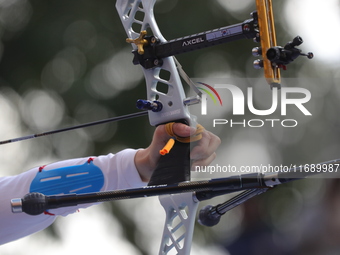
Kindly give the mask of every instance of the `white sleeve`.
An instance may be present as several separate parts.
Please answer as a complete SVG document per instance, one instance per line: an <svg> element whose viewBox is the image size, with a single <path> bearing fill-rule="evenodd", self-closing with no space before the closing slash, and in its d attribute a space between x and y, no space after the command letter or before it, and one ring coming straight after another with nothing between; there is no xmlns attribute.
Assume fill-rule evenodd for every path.
<svg viewBox="0 0 340 255"><path fill-rule="evenodd" d="M12 241L39 231L47 227L52 224L58 215L65 216L76 211L80 208L84 208L90 206L90 204L73 207L67 207L48 211L54 215L47 215L43 214L36 216L31 216L24 213L12 214L10 200L14 198L21 198L25 195L30 192L30 187L39 170L39 166L16 176L2 177L0 179L0 245ZM100 191L124 189L139 187L147 185L141 179L135 166L134 161L136 150L126 149L114 155L110 154L104 156L94 157L93 163L102 171L104 178L104 183ZM89 158L81 158L57 162L49 165L45 166L45 170L54 169L85 164Z"/></svg>

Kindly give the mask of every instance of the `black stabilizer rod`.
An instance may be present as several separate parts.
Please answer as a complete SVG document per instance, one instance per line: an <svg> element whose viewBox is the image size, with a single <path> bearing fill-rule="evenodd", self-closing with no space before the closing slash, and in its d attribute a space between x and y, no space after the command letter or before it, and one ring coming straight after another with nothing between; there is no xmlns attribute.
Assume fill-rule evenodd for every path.
<svg viewBox="0 0 340 255"><path fill-rule="evenodd" d="M198 201L209 199L212 197L244 190L257 189L267 189L277 185L305 178L314 175L323 173L326 174L325 178L338 178L340 173L340 159L338 159L316 164L306 164L291 168L286 171L263 173L245 174L223 178L199 181L186 182L182 182L174 184L166 184L151 186L146 186L141 188L80 194L71 194L52 196L46 196L40 193L30 193L22 198L16 198L11 200L12 209L13 213L17 213L24 212L31 215L37 215L42 213L47 210L63 207L74 206L81 204L94 203L117 200L154 196L174 194L190 192L195 192L195 196Z"/></svg>
<svg viewBox="0 0 340 255"><path fill-rule="evenodd" d="M199 223L204 226L208 226L211 227L218 224L222 215L241 204L253 197L261 194L267 191L269 189L250 189L252 190L247 190L234 197L227 201L221 204L215 205L217 206L208 205L201 209L199 213L198 220Z"/></svg>
<svg viewBox="0 0 340 255"><path fill-rule="evenodd" d="M334 159L336 160L332 160L325 162L314 164L302 164L290 169L289 171L282 171L277 173L277 178L278 184L281 184L297 180L303 179L307 177L317 175L321 175L322 173L323 177L321 178L339 178L340 176L340 159Z"/></svg>
<svg viewBox="0 0 340 255"><path fill-rule="evenodd" d="M176 183L178 184L149 186L134 189L110 191L81 194L72 194L52 196L46 196L40 193L30 193L21 198L11 199L12 212L17 213L24 212L30 215L38 215L50 209L54 209L62 207L75 206L81 204L93 203L117 200L154 196L200 191L212 192L216 191L226 194L249 189L267 188L263 181L263 175L259 173L248 174L230 177L200 181L186 182Z"/></svg>
<svg viewBox="0 0 340 255"><path fill-rule="evenodd" d="M264 193L272 187L289 182L306 178L307 177L319 174L324 174L323 178L340 178L340 159L336 159L331 161L315 164L306 164L293 167L285 171L284 167L280 171L276 172L265 173L263 181L268 188L266 189L251 189L243 192L223 203L215 206L209 205L206 206L199 211L198 221L201 225L210 227L219 223L221 216L225 214L228 211L245 202L253 197ZM212 191L208 192L200 192L196 193L196 197L201 201L214 197L221 194L217 191Z"/></svg>

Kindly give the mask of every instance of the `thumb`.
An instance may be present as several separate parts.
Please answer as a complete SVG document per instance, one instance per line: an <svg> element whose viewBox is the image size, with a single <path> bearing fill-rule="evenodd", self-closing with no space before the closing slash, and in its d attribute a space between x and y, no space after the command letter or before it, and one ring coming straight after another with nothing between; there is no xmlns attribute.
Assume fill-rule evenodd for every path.
<svg viewBox="0 0 340 255"><path fill-rule="evenodd" d="M173 131L175 135L182 137L189 137L195 133L196 131L196 129L187 125L180 123L174 123L174 125L172 127L172 131Z"/></svg>

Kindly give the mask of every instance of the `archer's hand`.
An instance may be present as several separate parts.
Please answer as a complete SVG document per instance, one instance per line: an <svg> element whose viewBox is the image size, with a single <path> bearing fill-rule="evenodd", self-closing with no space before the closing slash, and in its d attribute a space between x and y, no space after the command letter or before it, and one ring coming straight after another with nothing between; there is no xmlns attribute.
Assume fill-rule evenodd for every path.
<svg viewBox="0 0 340 255"><path fill-rule="evenodd" d="M156 128L154 134L153 139L149 147L145 149L138 151L135 157L135 164L138 171L143 181L148 182L161 156L159 152L164 146L170 138L165 129L165 125L161 125ZM215 159L216 155L215 151L219 146L221 141L219 137L208 131L204 130L202 134L202 138L199 140L197 145L192 149L190 153L190 157L192 161L192 166L193 170L196 166L207 166ZM173 130L176 135L182 137L188 137L194 134L196 130L192 127L179 123L175 123L173 126Z"/></svg>

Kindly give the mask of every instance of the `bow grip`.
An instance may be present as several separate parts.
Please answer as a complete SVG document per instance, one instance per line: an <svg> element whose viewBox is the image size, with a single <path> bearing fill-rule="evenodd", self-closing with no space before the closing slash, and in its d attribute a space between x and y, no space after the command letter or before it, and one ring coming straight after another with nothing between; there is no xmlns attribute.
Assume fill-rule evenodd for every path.
<svg viewBox="0 0 340 255"><path fill-rule="evenodd" d="M151 178L148 184L148 186L160 185L165 184L172 184L186 181L190 181L191 162L190 161L190 147L194 144L190 143L183 143L176 140L171 152L161 157L157 166L153 173Z"/></svg>

